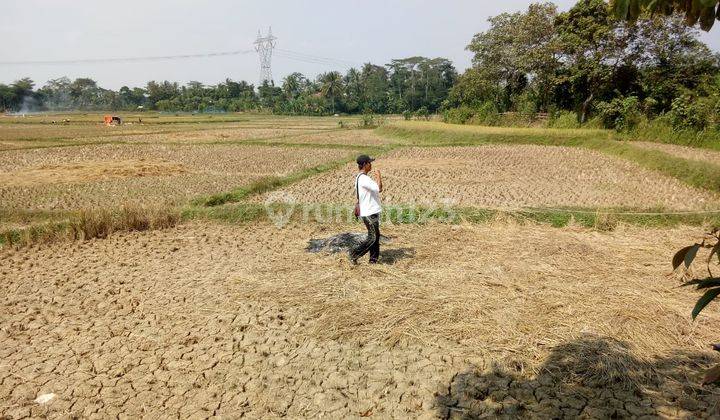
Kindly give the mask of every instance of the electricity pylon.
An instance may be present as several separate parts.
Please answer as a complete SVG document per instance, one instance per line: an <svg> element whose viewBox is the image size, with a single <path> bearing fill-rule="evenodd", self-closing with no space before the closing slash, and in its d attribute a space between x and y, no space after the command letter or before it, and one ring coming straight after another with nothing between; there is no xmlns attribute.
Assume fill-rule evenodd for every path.
<svg viewBox="0 0 720 420"><path fill-rule="evenodd" d="M277 38L272 35L272 31L270 26L267 36L263 37L259 29L256 41L254 42L255 48L259 55L260 59L260 85L262 85L264 81L272 82L271 60L273 49L275 46L275 42Z"/></svg>

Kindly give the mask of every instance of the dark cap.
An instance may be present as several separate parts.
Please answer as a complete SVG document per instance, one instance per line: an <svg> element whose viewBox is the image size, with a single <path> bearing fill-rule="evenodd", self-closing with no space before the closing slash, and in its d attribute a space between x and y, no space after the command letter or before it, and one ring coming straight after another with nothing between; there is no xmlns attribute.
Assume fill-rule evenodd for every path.
<svg viewBox="0 0 720 420"><path fill-rule="evenodd" d="M362 166L375 160L367 155L361 155L359 156L358 156L356 161L359 166Z"/></svg>

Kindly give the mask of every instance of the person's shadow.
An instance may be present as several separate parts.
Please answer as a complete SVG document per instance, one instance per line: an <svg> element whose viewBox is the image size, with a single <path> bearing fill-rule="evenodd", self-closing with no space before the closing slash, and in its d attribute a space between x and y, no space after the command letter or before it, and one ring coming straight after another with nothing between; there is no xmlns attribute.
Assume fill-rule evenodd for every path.
<svg viewBox="0 0 720 420"><path fill-rule="evenodd" d="M535 378L528 378L515 371L509 371L496 365L488 371L482 372L471 370L456 375L448 385L448 392L436 395L435 404L439 417L444 418L587 418L696 417L716 416L720 414L720 394L716 386L698 386L703 371L718 361L706 353L678 353L653 361L638 359L630 353L628 344L614 339L595 336L587 336L555 347Z"/></svg>
<svg viewBox="0 0 720 420"><path fill-rule="evenodd" d="M308 240L305 250L312 253L324 253L335 254L345 252L355 247L366 238L366 234L345 232L326 238ZM403 259L415 257L415 249L406 247L402 248L386 248L387 245L392 243L393 238L381 235L380 244L381 242L381 249L379 263L384 264L391 265Z"/></svg>
<svg viewBox="0 0 720 420"><path fill-rule="evenodd" d="M415 255L415 248L407 248L385 249L381 249L379 261L382 264L392 265L400 260L408 258L413 258Z"/></svg>

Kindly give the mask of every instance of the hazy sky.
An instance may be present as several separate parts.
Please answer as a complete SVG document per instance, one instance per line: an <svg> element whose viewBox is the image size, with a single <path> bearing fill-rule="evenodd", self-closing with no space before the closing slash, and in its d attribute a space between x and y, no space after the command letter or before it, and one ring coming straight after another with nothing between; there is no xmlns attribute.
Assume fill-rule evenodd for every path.
<svg viewBox="0 0 720 420"><path fill-rule="evenodd" d="M460 71L469 66L471 55L464 49L474 34L488 28L487 18L500 13L525 9L530 0L505 0L501 2L478 0L350 0L338 1L324 0L302 1L280 0L251 1L231 0L127 0L115 2L101 2L86 0L1 0L0 6L0 62L159 56L250 50L260 28L264 33L271 24L279 49L336 60L385 64L391 59L419 55L431 57L442 56L451 59ZM93 77L102 87L143 86L150 80L169 80L184 83L193 80L214 84L227 78L258 83L259 61L256 52L222 57L127 63L40 65L0 65L0 83L9 83L26 75L41 85L50 79L62 77ZM271 62L275 81L294 71L313 77L319 73L334 69L345 71L341 66L296 61L288 57L291 53L278 51ZM720 49L716 30L701 37L715 50ZM575 1L560 0L556 2L562 11L568 9Z"/></svg>

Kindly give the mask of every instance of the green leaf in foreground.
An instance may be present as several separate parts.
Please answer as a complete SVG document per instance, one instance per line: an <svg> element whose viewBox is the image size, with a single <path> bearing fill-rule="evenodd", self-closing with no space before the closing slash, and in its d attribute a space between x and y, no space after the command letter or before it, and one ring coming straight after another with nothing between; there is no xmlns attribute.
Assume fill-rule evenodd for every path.
<svg viewBox="0 0 720 420"><path fill-rule="evenodd" d="M720 288L716 288L707 291L697 302L692 312L692 317L694 321L701 311L720 294Z"/></svg>
<svg viewBox="0 0 720 420"><path fill-rule="evenodd" d="M678 251L673 257L672 264L675 271L683 262L687 262L687 257L690 251L697 246L699 248L698 244L685 247ZM696 248L695 253L698 252ZM694 256L691 258L694 259Z"/></svg>

